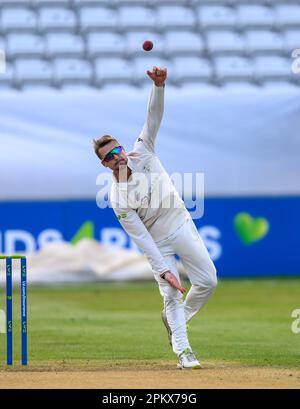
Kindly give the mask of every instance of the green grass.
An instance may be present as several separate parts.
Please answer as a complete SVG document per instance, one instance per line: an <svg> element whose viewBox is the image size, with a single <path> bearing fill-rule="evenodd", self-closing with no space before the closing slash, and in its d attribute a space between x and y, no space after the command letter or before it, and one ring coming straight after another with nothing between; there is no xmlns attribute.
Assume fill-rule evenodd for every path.
<svg viewBox="0 0 300 409"><path fill-rule="evenodd" d="M72 365L80 361L87 361L91 363L139 360L168 361L176 359L167 342L166 334L160 318L162 301L155 283L149 283L76 285L44 287L33 286L29 288L28 300L29 308L29 360L31 364L38 365L44 362L67 362ZM300 334L293 334L291 330L292 321L291 314L293 310L300 307L300 279L271 280L224 280L219 282L218 288L206 307L190 323L189 336L192 347L203 362L232 362L243 365L250 365L300 368ZM20 360L19 331L19 292L14 290L14 343L15 359ZM3 368L5 353L5 335L0 333L0 363ZM0 308L4 309L4 296L2 288L0 294Z"/></svg>

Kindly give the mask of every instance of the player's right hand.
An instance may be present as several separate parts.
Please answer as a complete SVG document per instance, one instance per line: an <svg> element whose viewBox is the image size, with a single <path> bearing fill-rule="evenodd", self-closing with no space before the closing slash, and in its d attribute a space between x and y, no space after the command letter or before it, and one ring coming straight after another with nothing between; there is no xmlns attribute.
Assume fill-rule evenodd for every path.
<svg viewBox="0 0 300 409"><path fill-rule="evenodd" d="M164 277L165 279L170 285L178 290L183 294L186 290L187 289L183 288L175 276L169 271L165 273Z"/></svg>
<svg viewBox="0 0 300 409"><path fill-rule="evenodd" d="M153 71L147 70L147 74L154 82L156 86L163 86L167 77L167 68L161 68L154 66L152 70Z"/></svg>

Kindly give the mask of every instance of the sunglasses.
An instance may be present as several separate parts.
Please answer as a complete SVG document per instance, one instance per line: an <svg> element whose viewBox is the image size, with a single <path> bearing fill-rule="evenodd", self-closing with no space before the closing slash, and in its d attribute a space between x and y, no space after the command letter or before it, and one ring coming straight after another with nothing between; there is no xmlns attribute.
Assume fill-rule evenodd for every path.
<svg viewBox="0 0 300 409"><path fill-rule="evenodd" d="M123 147L122 146L118 146L114 148L111 151L106 154L102 161L102 162L106 162L106 163L114 159L114 155L120 155L123 149Z"/></svg>

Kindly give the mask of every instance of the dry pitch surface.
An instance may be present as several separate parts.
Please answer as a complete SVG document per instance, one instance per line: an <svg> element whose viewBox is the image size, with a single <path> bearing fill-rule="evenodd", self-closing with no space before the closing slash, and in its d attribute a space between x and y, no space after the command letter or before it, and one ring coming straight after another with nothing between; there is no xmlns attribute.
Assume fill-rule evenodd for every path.
<svg viewBox="0 0 300 409"><path fill-rule="evenodd" d="M85 389L120 388L128 389L137 388L157 389L168 388L191 388L195 389L208 388L300 388L300 369L290 369L242 366L237 364L204 363L202 370L188 370L182 371L174 368L174 362L150 362L132 362L128 364L120 363L115 365L109 364L90 365L86 363L85 365L71 366L65 363L59 364L51 364L32 368L0 369L0 389L8 388L43 389L52 388L56 389L63 388L81 388Z"/></svg>

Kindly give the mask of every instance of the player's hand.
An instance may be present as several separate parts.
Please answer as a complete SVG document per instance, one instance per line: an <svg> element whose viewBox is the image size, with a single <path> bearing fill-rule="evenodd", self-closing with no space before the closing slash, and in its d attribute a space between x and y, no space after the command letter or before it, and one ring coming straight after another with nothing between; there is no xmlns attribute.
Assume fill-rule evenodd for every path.
<svg viewBox="0 0 300 409"><path fill-rule="evenodd" d="M183 294L186 290L187 289L183 288L175 276L169 271L167 271L164 276L164 278L170 285L178 290Z"/></svg>
<svg viewBox="0 0 300 409"><path fill-rule="evenodd" d="M166 68L164 69L154 66L152 70L152 71L147 70L147 75L154 81L155 85L159 87L164 85L165 81L167 77L167 70Z"/></svg>

